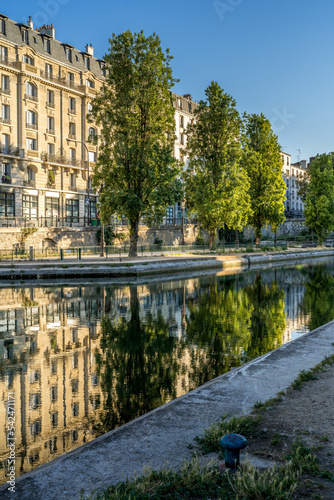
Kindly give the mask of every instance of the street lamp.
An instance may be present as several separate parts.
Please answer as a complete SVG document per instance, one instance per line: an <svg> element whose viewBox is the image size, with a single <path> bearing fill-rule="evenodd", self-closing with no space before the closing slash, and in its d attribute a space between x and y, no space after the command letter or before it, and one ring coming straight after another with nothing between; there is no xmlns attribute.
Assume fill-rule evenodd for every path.
<svg viewBox="0 0 334 500"><path fill-rule="evenodd" d="M87 204L87 209L88 221L87 225L89 226L90 220L91 211L90 210L90 178L89 159L89 153L87 145L83 142L79 140L73 139L67 139L68 144L71 141L83 145L86 150L87 156L87 176L88 174L87 183L87 199L85 200L85 204Z"/></svg>
<svg viewBox="0 0 334 500"><path fill-rule="evenodd" d="M184 197L181 201L182 215L182 239L181 244L184 245L185 245L184 231L185 215L185 209L186 201Z"/></svg>

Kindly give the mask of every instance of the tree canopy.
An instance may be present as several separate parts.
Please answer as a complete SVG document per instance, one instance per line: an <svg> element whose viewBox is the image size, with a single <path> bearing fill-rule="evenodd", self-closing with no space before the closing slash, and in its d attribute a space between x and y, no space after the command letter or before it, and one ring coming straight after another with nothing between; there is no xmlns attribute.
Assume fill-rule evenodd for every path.
<svg viewBox="0 0 334 500"><path fill-rule="evenodd" d="M244 114L244 129L243 138L244 156L243 163L248 175L250 186L249 192L251 201L251 215L249 221L254 228L257 243L259 243L261 238L261 229L269 224L275 228L284 222L284 204L286 187L282 175L282 167L281 150L277 137L273 132L269 120L262 114L259 115L255 114L248 115Z"/></svg>
<svg viewBox="0 0 334 500"><path fill-rule="evenodd" d="M237 110L235 100L229 95L215 82L211 82L205 92L207 101L200 101L198 107L195 111L195 122L187 127L187 150L189 157L189 163L185 174L186 196L188 207L195 213L202 227L208 230L210 235L210 245L214 244L217 228L225 226L229 228L241 229L246 223L249 215L250 203L247 191L249 186L246 174L241 167L241 160L242 152L240 140L241 119Z"/></svg>
<svg viewBox="0 0 334 500"><path fill-rule="evenodd" d="M309 179L308 189L306 195L305 218L306 225L311 229L316 232L320 246L328 234L334 227L334 175L333 171L334 161L334 153L318 155L308 168Z"/></svg>
<svg viewBox="0 0 334 500"><path fill-rule="evenodd" d="M111 37L109 52L105 55L106 69L106 80L100 93L93 101L91 116L100 128L99 145L99 154L94 176L94 184L100 191L100 215L103 222L107 223L111 216L126 217L130 222L130 256L137 255L138 228L140 219L145 216L147 223L159 222L166 213L168 205L175 203L180 197L180 181L176 181L179 173L179 166L173 155L175 132L174 111L170 91L175 82L170 65L171 57L168 50L164 53L161 48L160 39L155 33L145 38L143 32L133 34L129 31Z"/></svg>

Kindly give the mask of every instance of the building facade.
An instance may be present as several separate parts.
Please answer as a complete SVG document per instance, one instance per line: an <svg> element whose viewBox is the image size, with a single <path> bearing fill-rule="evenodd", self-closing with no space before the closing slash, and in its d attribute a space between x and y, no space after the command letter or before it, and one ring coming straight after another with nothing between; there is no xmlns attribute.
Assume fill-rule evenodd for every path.
<svg viewBox="0 0 334 500"><path fill-rule="evenodd" d="M291 155L281 152L283 165L282 166L283 178L286 184L286 199L284 203L285 205L285 216L288 218L304 218L304 213L305 203L298 194L299 187L298 186L298 181L304 178L306 174L307 162L304 160L294 164L291 163Z"/></svg>

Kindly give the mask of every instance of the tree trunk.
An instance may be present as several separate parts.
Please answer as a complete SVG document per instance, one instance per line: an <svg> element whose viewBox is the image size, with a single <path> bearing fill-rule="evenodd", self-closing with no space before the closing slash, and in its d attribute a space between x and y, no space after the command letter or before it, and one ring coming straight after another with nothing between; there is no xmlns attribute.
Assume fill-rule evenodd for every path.
<svg viewBox="0 0 334 500"><path fill-rule="evenodd" d="M274 244L276 248L277 242L277 231L275 231L274 236Z"/></svg>
<svg viewBox="0 0 334 500"><path fill-rule="evenodd" d="M209 245L210 249L212 248L215 242L216 236L216 231L214 230L210 230L209 235Z"/></svg>
<svg viewBox="0 0 334 500"><path fill-rule="evenodd" d="M128 257L137 257L137 249L138 235L139 223L139 219L134 219L136 220L130 220L130 245Z"/></svg>
<svg viewBox="0 0 334 500"><path fill-rule="evenodd" d="M256 244L256 246L259 246L261 241L261 228L255 228Z"/></svg>

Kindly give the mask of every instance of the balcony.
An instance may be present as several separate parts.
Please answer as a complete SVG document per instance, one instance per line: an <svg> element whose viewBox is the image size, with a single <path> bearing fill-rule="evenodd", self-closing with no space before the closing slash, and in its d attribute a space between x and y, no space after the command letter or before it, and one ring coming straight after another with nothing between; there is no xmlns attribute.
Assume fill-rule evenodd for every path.
<svg viewBox="0 0 334 500"><path fill-rule="evenodd" d="M10 118L0 118L0 123L7 124L11 124L11 122Z"/></svg>
<svg viewBox="0 0 334 500"><path fill-rule="evenodd" d="M68 114L69 113L73 115L76 115L76 109L73 109L69 108L68 110Z"/></svg>
<svg viewBox="0 0 334 500"><path fill-rule="evenodd" d="M26 128L34 130L37 130L38 126L36 125L38 124L26 123Z"/></svg>
<svg viewBox="0 0 334 500"><path fill-rule="evenodd" d="M76 186L70 185L68 188L69 191L75 191L76 192L78 188Z"/></svg>
<svg viewBox="0 0 334 500"><path fill-rule="evenodd" d="M55 103L53 102L47 101L46 104L47 107L52 108L54 109L55 107Z"/></svg>
<svg viewBox="0 0 334 500"><path fill-rule="evenodd" d="M72 166L78 167L80 168L84 168L85 164L84 160L67 158L65 155L62 155L58 154L58 155L46 153L41 153L41 160L46 163L55 163L59 165Z"/></svg>
<svg viewBox="0 0 334 500"><path fill-rule="evenodd" d="M11 95L11 93L10 89L0 88L0 93L3 94L7 95Z"/></svg>
<svg viewBox="0 0 334 500"><path fill-rule="evenodd" d="M20 156L19 148L13 147L12 146L0 145L0 153L7 155Z"/></svg>
<svg viewBox="0 0 334 500"><path fill-rule="evenodd" d="M49 180L46 184L46 188L48 188L55 189L56 187L56 182L54 181Z"/></svg>
<svg viewBox="0 0 334 500"><path fill-rule="evenodd" d="M72 140L76 140L76 135L74 134L69 133L68 135L68 139Z"/></svg>
<svg viewBox="0 0 334 500"><path fill-rule="evenodd" d="M76 84L72 81L69 81L65 78L61 78L58 76L54 76L48 72L41 70L40 72L40 76L45 79L49 81L60 85L63 86L81 91L83 90L83 86L81 85Z"/></svg>
<svg viewBox="0 0 334 500"><path fill-rule="evenodd" d="M28 179L23 181L24 186L32 187L36 187L36 181L32 179Z"/></svg>
<svg viewBox="0 0 334 500"><path fill-rule="evenodd" d="M46 131L46 133L51 135L55 135L55 129L51 129L47 128Z"/></svg>
<svg viewBox="0 0 334 500"><path fill-rule="evenodd" d="M1 177L1 182L4 184L11 184L12 182L11 176L4 174Z"/></svg>
<svg viewBox="0 0 334 500"><path fill-rule="evenodd" d="M36 96L31 95L27 94L25 94L25 99L28 100L35 102L38 102L38 97Z"/></svg>
<svg viewBox="0 0 334 500"><path fill-rule="evenodd" d="M19 63L14 60L7 58L9 57L0 56L0 64L15 68L19 67Z"/></svg>

